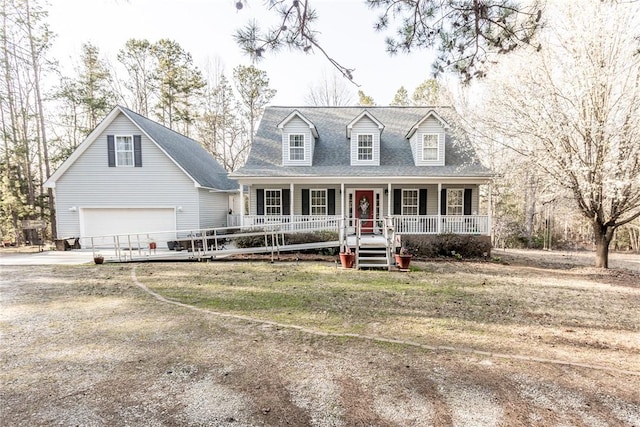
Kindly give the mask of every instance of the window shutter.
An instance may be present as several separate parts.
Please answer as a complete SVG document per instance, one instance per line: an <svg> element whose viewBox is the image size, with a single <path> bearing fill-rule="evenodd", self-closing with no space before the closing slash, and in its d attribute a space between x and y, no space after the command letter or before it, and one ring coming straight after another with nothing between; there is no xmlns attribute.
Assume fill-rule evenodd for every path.
<svg viewBox="0 0 640 427"><path fill-rule="evenodd" d="M466 215L471 215L472 209L472 189L465 189L464 191L463 210L463 214Z"/></svg>
<svg viewBox="0 0 640 427"><path fill-rule="evenodd" d="M330 215L335 215L336 200L335 199L335 189L328 189L327 192L327 214Z"/></svg>
<svg viewBox="0 0 640 427"><path fill-rule="evenodd" d="M393 192L393 214L396 215L401 215L402 213L402 190L400 189L394 189Z"/></svg>
<svg viewBox="0 0 640 427"><path fill-rule="evenodd" d="M134 135L133 137L134 149L134 167L142 167L142 160L141 139L141 135Z"/></svg>
<svg viewBox="0 0 640 427"><path fill-rule="evenodd" d="M116 165L115 152L115 142L114 135L107 135L108 160L108 166L111 167L115 167Z"/></svg>
<svg viewBox="0 0 640 427"><path fill-rule="evenodd" d="M309 197L310 199L309 189L302 189L302 214L305 215L309 215L310 213L310 202Z"/></svg>
<svg viewBox="0 0 640 427"><path fill-rule="evenodd" d="M427 189L420 189L419 192L419 215L427 215Z"/></svg>
<svg viewBox="0 0 640 427"><path fill-rule="evenodd" d="M264 196L264 189L257 189L256 192L256 214L259 215L264 215L264 201L265 203Z"/></svg>
<svg viewBox="0 0 640 427"><path fill-rule="evenodd" d="M442 189L441 192L441 215L446 215L447 213L447 191L446 189Z"/></svg>
<svg viewBox="0 0 640 427"><path fill-rule="evenodd" d="M284 189L281 191L282 197L281 196L282 207L282 214L285 215L290 215L290 189Z"/></svg>

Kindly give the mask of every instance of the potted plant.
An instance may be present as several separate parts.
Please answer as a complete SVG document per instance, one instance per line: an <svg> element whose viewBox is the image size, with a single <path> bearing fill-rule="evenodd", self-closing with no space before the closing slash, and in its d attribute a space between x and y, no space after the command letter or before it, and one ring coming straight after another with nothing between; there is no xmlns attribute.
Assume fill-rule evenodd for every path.
<svg viewBox="0 0 640 427"><path fill-rule="evenodd" d="M345 268L352 268L354 264L355 260L355 253L352 252L348 246L345 246L345 251L340 253L340 258L342 267Z"/></svg>
<svg viewBox="0 0 640 427"><path fill-rule="evenodd" d="M97 252L94 256L94 263L97 264L103 264L104 260L104 258L102 254L98 253Z"/></svg>
<svg viewBox="0 0 640 427"><path fill-rule="evenodd" d="M404 247L401 247L399 251L395 256L396 264L398 268L403 270L407 270L409 269L409 265L412 258L412 254L410 254L408 250L403 246Z"/></svg>

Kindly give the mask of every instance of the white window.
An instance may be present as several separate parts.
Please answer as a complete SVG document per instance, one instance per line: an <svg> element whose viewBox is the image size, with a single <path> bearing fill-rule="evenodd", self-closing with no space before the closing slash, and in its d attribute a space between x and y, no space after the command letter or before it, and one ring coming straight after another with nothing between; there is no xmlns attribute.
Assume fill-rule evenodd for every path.
<svg viewBox="0 0 640 427"><path fill-rule="evenodd" d="M447 189L447 215L463 215L464 191L464 189Z"/></svg>
<svg viewBox="0 0 640 427"><path fill-rule="evenodd" d="M357 142L358 144L357 148L358 152L358 160L361 161L373 160L373 134L358 134L358 138Z"/></svg>
<svg viewBox="0 0 640 427"><path fill-rule="evenodd" d="M133 136L115 136L116 166L134 166L134 157Z"/></svg>
<svg viewBox="0 0 640 427"><path fill-rule="evenodd" d="M418 189L402 189L402 215L418 215L419 210L418 209Z"/></svg>
<svg viewBox="0 0 640 427"><path fill-rule="evenodd" d="M289 134L289 160L294 161L305 161L305 134Z"/></svg>
<svg viewBox="0 0 640 427"><path fill-rule="evenodd" d="M320 190L310 189L310 211L311 215L327 215L327 190L324 189Z"/></svg>
<svg viewBox="0 0 640 427"><path fill-rule="evenodd" d="M439 159L438 158L439 134L423 134L423 160L428 161L435 160Z"/></svg>
<svg viewBox="0 0 640 427"><path fill-rule="evenodd" d="M265 190L265 214L268 216L277 216L281 215L282 210L281 209L281 190Z"/></svg>

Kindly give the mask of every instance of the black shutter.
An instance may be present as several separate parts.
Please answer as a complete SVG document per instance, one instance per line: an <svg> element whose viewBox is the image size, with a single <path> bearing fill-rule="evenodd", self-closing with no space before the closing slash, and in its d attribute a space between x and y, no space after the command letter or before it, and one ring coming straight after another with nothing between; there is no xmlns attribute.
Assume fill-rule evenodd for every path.
<svg viewBox="0 0 640 427"><path fill-rule="evenodd" d="M442 189L441 192L441 207L440 211L441 215L446 215L447 213L447 191L446 189Z"/></svg>
<svg viewBox="0 0 640 427"><path fill-rule="evenodd" d="M309 189L302 189L302 215L309 215L310 211L310 198Z"/></svg>
<svg viewBox="0 0 640 427"><path fill-rule="evenodd" d="M420 189L419 192L419 215L427 215L427 189Z"/></svg>
<svg viewBox="0 0 640 427"><path fill-rule="evenodd" d="M402 213L402 189L394 189L393 192L393 214L396 215L401 215Z"/></svg>
<svg viewBox="0 0 640 427"><path fill-rule="evenodd" d="M290 215L290 189L283 189L281 193L282 195L281 199L282 203L282 215Z"/></svg>
<svg viewBox="0 0 640 427"><path fill-rule="evenodd" d="M336 193L335 189L328 189L327 192L327 214L330 215L335 215L336 202L335 198Z"/></svg>
<svg viewBox="0 0 640 427"><path fill-rule="evenodd" d="M463 210L463 214L466 215L471 215L472 211L472 189L465 189L464 191Z"/></svg>
<svg viewBox="0 0 640 427"><path fill-rule="evenodd" d="M264 189L257 189L256 192L256 214L259 215L264 215L264 201L265 203L264 196Z"/></svg>
<svg viewBox="0 0 640 427"><path fill-rule="evenodd" d="M142 160L141 139L141 135L134 135L133 137L134 149L134 167L142 167Z"/></svg>
<svg viewBox="0 0 640 427"><path fill-rule="evenodd" d="M116 165L115 152L115 144L114 135L107 135L108 160L108 166L111 167L115 167Z"/></svg>

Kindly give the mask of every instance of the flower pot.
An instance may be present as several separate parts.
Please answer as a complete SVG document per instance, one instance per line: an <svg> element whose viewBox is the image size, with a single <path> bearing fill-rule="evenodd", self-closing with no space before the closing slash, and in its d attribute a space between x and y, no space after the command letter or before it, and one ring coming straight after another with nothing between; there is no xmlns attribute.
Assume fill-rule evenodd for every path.
<svg viewBox="0 0 640 427"><path fill-rule="evenodd" d="M405 255L395 254L395 258L397 267L400 269L406 270L409 269L409 265L412 257L412 255Z"/></svg>
<svg viewBox="0 0 640 427"><path fill-rule="evenodd" d="M340 253L340 258L342 267L345 268L352 268L354 264L355 260L355 253Z"/></svg>
<svg viewBox="0 0 640 427"><path fill-rule="evenodd" d="M94 257L94 263L97 264L103 264L104 260L104 258L102 257Z"/></svg>

